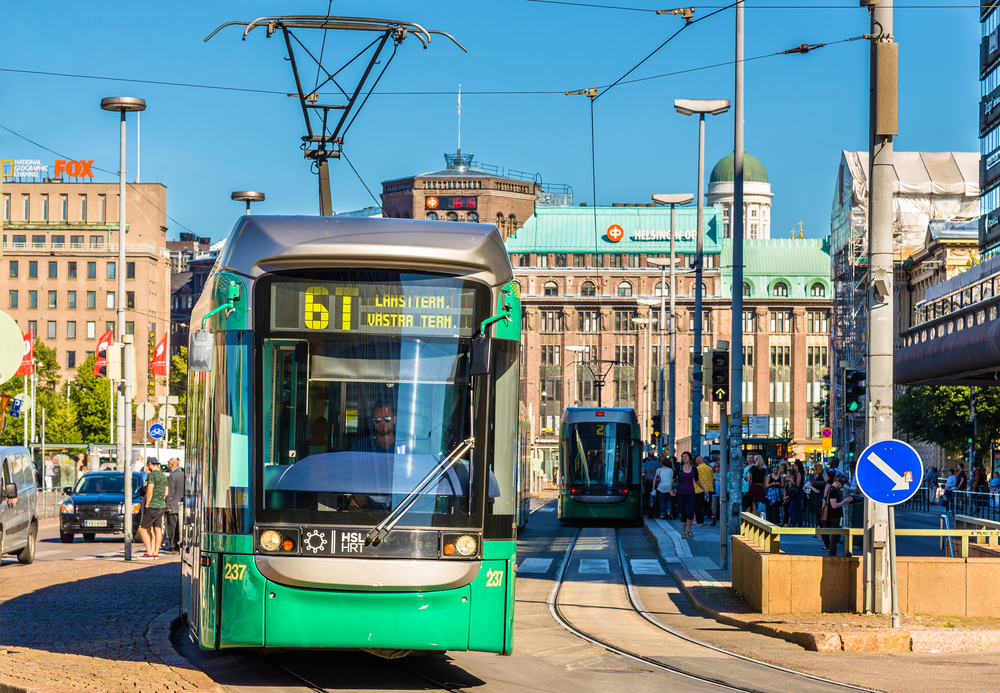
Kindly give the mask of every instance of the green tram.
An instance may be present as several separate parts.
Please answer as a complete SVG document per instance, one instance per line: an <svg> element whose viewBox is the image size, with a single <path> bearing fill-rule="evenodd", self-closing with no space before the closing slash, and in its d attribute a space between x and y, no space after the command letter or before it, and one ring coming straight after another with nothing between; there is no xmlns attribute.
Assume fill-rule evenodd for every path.
<svg viewBox="0 0 1000 693"><path fill-rule="evenodd" d="M641 481L640 472L642 443L636 412L630 408L596 408L572 407L565 410L561 424L558 516L560 520L597 520L636 523L641 522Z"/></svg>
<svg viewBox="0 0 1000 693"><path fill-rule="evenodd" d="M221 252L192 315L189 355L187 457L180 610L200 648L361 648L389 658L419 651L467 650L510 654L512 645L517 494L516 483L521 301L501 235L493 225L386 219L246 216L240 219Z"/></svg>
<svg viewBox="0 0 1000 693"><path fill-rule="evenodd" d="M517 523L518 530L524 528L530 516L530 496L533 477L532 470L531 447L531 422L527 408L522 401L519 406L517 438L516 448L517 452L517 469L516 486L518 490Z"/></svg>

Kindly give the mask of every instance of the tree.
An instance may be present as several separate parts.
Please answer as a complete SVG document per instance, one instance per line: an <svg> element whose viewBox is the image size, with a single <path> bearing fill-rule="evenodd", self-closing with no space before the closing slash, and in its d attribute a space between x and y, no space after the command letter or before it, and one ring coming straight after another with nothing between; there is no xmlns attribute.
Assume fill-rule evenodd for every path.
<svg viewBox="0 0 1000 693"><path fill-rule="evenodd" d="M172 357L169 375L169 394L178 396L178 403L175 407L179 416L187 416L186 404L188 369L187 346L181 346L178 354ZM181 418L175 426L179 432L179 441L186 441L186 418Z"/></svg>
<svg viewBox="0 0 1000 693"><path fill-rule="evenodd" d="M110 442L111 384L106 377L92 375L96 360L95 356L91 355L78 367L71 398L78 413L77 422L83 441L89 443L106 443Z"/></svg>
<svg viewBox="0 0 1000 693"><path fill-rule="evenodd" d="M37 377L34 401L36 429L37 435L41 436L42 411L45 413L45 440L57 443L72 443L81 442L80 430L76 425L76 410L64 396L60 384L61 379L56 349L50 348L37 339L34 345L35 372ZM0 436L0 445L20 445L23 441L25 419L8 417L6 428ZM16 376L0 386L0 393L14 395L26 391L30 392L30 378L25 389L25 377ZM30 426L30 411L27 419Z"/></svg>
<svg viewBox="0 0 1000 693"><path fill-rule="evenodd" d="M817 402L813 404L813 417L822 421L824 426L828 426L830 422L830 379L828 375L820 380L820 398Z"/></svg>
<svg viewBox="0 0 1000 693"><path fill-rule="evenodd" d="M964 423L969 419L969 388L956 386L915 386L908 389L894 401L894 421L896 429L917 441L937 444L948 453L963 453L967 451ZM976 389L976 405L977 435L975 441L975 450L988 450L1000 436L1000 388L990 387L981 387Z"/></svg>

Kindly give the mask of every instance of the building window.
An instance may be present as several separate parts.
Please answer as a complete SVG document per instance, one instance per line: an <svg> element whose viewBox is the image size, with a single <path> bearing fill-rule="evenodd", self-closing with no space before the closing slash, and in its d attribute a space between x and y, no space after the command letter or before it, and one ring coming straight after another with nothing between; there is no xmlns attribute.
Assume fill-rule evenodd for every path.
<svg viewBox="0 0 1000 693"><path fill-rule="evenodd" d="M83 223L87 221L87 195L83 193L80 197L80 219Z"/></svg>
<svg viewBox="0 0 1000 693"><path fill-rule="evenodd" d="M567 254L563 253L557 253L554 255L555 259L555 266L561 268L565 268L567 265Z"/></svg>
<svg viewBox="0 0 1000 693"><path fill-rule="evenodd" d="M635 326L632 321L633 318L637 317L637 311L630 311L624 310L622 311L615 311L614 315L616 332L631 332L635 330Z"/></svg>
<svg viewBox="0 0 1000 693"><path fill-rule="evenodd" d="M29 330L34 336L37 340L38 337L37 322L38 321L30 320L28 322Z"/></svg>
<svg viewBox="0 0 1000 693"><path fill-rule="evenodd" d="M116 262L107 262L107 279L116 279Z"/></svg>
<svg viewBox="0 0 1000 693"><path fill-rule="evenodd" d="M548 254L540 253L536 255L536 268L546 268L548 265Z"/></svg>
<svg viewBox="0 0 1000 693"><path fill-rule="evenodd" d="M23 206L23 221L30 221L30 195L26 194L22 194Z"/></svg>
<svg viewBox="0 0 1000 693"><path fill-rule="evenodd" d="M135 291L126 291L126 309L135 309Z"/></svg>
<svg viewBox="0 0 1000 693"><path fill-rule="evenodd" d="M68 221L68 194L60 194L60 221Z"/></svg>
<svg viewBox="0 0 1000 693"><path fill-rule="evenodd" d="M608 256L610 263L610 267L617 268L622 267L622 254L610 254Z"/></svg>
<svg viewBox="0 0 1000 693"><path fill-rule="evenodd" d="M553 281L549 281L544 284L543 293L544 291L544 296L558 296L558 285Z"/></svg>
<svg viewBox="0 0 1000 693"><path fill-rule="evenodd" d="M530 257L528 253L518 255L518 267L528 267L529 265Z"/></svg>
<svg viewBox="0 0 1000 693"><path fill-rule="evenodd" d="M809 312L807 316L807 328L809 333L828 333L828 314L825 312Z"/></svg>
<svg viewBox="0 0 1000 693"><path fill-rule="evenodd" d="M751 285L745 281L743 284L743 298L751 298Z"/></svg>
<svg viewBox="0 0 1000 693"><path fill-rule="evenodd" d="M96 339L96 321L87 321L86 326L86 339Z"/></svg>
<svg viewBox="0 0 1000 693"><path fill-rule="evenodd" d="M87 309L96 309L96 291L87 291Z"/></svg>
<svg viewBox="0 0 1000 693"><path fill-rule="evenodd" d="M77 279L77 262L73 261L74 262L68 262L68 278L73 279Z"/></svg>
<svg viewBox="0 0 1000 693"><path fill-rule="evenodd" d="M477 212L470 211L467 215L467 222L474 223L479 223L479 216Z"/></svg>
<svg viewBox="0 0 1000 693"><path fill-rule="evenodd" d="M84 236L80 235L70 235L70 247L74 249L84 249Z"/></svg>
<svg viewBox="0 0 1000 693"><path fill-rule="evenodd" d="M663 282L657 282L655 287L654 294L657 297L665 296L669 297L669 287L664 285Z"/></svg>
<svg viewBox="0 0 1000 693"><path fill-rule="evenodd" d="M426 219L429 220L438 220L439 218L437 213L433 211L426 213Z"/></svg>
<svg viewBox="0 0 1000 693"><path fill-rule="evenodd" d="M103 236L97 235L91 235L90 238L90 245L92 249L99 249L103 247Z"/></svg>
<svg viewBox="0 0 1000 693"><path fill-rule="evenodd" d="M41 249L45 248L46 244L46 235L32 235L32 247L37 249Z"/></svg>
<svg viewBox="0 0 1000 693"><path fill-rule="evenodd" d="M36 290L29 290L29 303L28 307L34 309L38 307L37 292Z"/></svg>
<svg viewBox="0 0 1000 693"><path fill-rule="evenodd" d="M12 236L13 248L26 248L27 246L26 240L27 236L23 235L16 234Z"/></svg>
<svg viewBox="0 0 1000 693"><path fill-rule="evenodd" d="M9 261L9 274L10 278L18 278L18 271L19 267L18 265L18 261Z"/></svg>
<svg viewBox="0 0 1000 693"><path fill-rule="evenodd" d="M48 291L48 308L52 309L57 308L57 291Z"/></svg>
<svg viewBox="0 0 1000 693"><path fill-rule="evenodd" d="M600 326L599 311L580 311L578 314L578 331L583 332L599 332Z"/></svg>
<svg viewBox="0 0 1000 693"><path fill-rule="evenodd" d="M18 290L9 290L9 308L18 308Z"/></svg>
<svg viewBox="0 0 1000 693"><path fill-rule="evenodd" d="M116 330L116 325L115 321L106 321L105 333L106 332L115 332Z"/></svg>
<svg viewBox="0 0 1000 693"><path fill-rule="evenodd" d="M788 285L783 282L778 282L773 286L772 295L775 297L788 297Z"/></svg>
<svg viewBox="0 0 1000 693"><path fill-rule="evenodd" d="M72 309L76 309L77 305L77 291L68 291L68 308Z"/></svg>
<svg viewBox="0 0 1000 693"><path fill-rule="evenodd" d="M820 298L825 297L825 286L820 282L815 282L810 289L810 293L811 297L818 297Z"/></svg>
<svg viewBox="0 0 1000 693"><path fill-rule="evenodd" d="M585 281L581 286L581 296L588 296L592 297L596 295L596 286L593 282L589 281Z"/></svg>
<svg viewBox="0 0 1000 693"><path fill-rule="evenodd" d="M742 330L744 334L753 334L756 330L756 311L743 311L742 316Z"/></svg>
<svg viewBox="0 0 1000 693"><path fill-rule="evenodd" d="M627 259L628 267L636 268L640 266L640 254L628 254Z"/></svg>
<svg viewBox="0 0 1000 693"><path fill-rule="evenodd" d="M135 279L136 266L134 262L127 262L127 272L126 279Z"/></svg>
<svg viewBox="0 0 1000 693"><path fill-rule="evenodd" d="M791 332L792 324L792 313L789 311L772 311L770 319L770 331L773 333L787 333Z"/></svg>
<svg viewBox="0 0 1000 693"><path fill-rule="evenodd" d="M10 221L11 207L11 198L10 193L5 193L3 196L3 206L4 204L3 213L3 217L4 221Z"/></svg>
<svg viewBox="0 0 1000 693"><path fill-rule="evenodd" d="M76 331L76 321L67 321L67 339L76 339L77 336Z"/></svg>
<svg viewBox="0 0 1000 693"><path fill-rule="evenodd" d="M67 351L67 368L76 368L76 351Z"/></svg>
<svg viewBox="0 0 1000 693"><path fill-rule="evenodd" d="M556 345L542 345L541 350L541 365L546 366L560 366L560 346Z"/></svg>
<svg viewBox="0 0 1000 693"><path fill-rule="evenodd" d="M135 335L135 323L132 321L126 321L125 326L125 333L128 335Z"/></svg>
<svg viewBox="0 0 1000 693"><path fill-rule="evenodd" d="M583 254L573 254L573 266L578 268L582 268L586 266L586 256Z"/></svg>
<svg viewBox="0 0 1000 693"><path fill-rule="evenodd" d="M50 261L48 264L48 278L52 279L56 279L58 275L57 269L58 263L55 261Z"/></svg>
<svg viewBox="0 0 1000 693"><path fill-rule="evenodd" d="M106 195L102 194L99 197L99 219L102 223L106 221Z"/></svg>
<svg viewBox="0 0 1000 693"><path fill-rule="evenodd" d="M97 272L96 271L96 262L87 262L87 279L96 279Z"/></svg>
<svg viewBox="0 0 1000 693"><path fill-rule="evenodd" d="M38 278L38 261L29 261L29 278L34 279Z"/></svg>
<svg viewBox="0 0 1000 693"><path fill-rule="evenodd" d="M615 360L619 365L630 366L635 366L635 349L634 345L619 345L615 347Z"/></svg>
<svg viewBox="0 0 1000 693"><path fill-rule="evenodd" d="M618 297L628 297L632 296L632 285L626 281L622 281L618 286Z"/></svg>
<svg viewBox="0 0 1000 693"><path fill-rule="evenodd" d="M42 202L42 221L49 221L49 194L41 194Z"/></svg>
<svg viewBox="0 0 1000 693"><path fill-rule="evenodd" d="M115 291L108 291L106 297L106 309L115 309Z"/></svg>
<svg viewBox="0 0 1000 693"><path fill-rule="evenodd" d="M560 311L541 311L542 327L541 332L557 332L561 331L561 320L562 316Z"/></svg>
<svg viewBox="0 0 1000 693"><path fill-rule="evenodd" d="M47 333L48 339L53 340L57 338L57 321L47 321Z"/></svg>
<svg viewBox="0 0 1000 693"><path fill-rule="evenodd" d="M65 248L65 235L53 235L51 238L51 248Z"/></svg>
<svg viewBox="0 0 1000 693"><path fill-rule="evenodd" d="M457 213L453 211L449 211L446 216L447 221L458 221L458 217Z"/></svg>

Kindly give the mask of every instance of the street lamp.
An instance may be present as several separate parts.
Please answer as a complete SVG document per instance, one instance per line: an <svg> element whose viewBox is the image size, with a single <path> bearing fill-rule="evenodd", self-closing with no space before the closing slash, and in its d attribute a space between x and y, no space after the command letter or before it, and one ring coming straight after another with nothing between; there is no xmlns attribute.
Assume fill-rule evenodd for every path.
<svg viewBox="0 0 1000 693"><path fill-rule="evenodd" d="M236 191L231 194L231 199L235 201L246 201L246 214L250 214L250 208L251 202L262 202L266 199L264 193L255 191Z"/></svg>
<svg viewBox="0 0 1000 693"><path fill-rule="evenodd" d="M125 331L126 261L126 112L139 112L145 110L146 106L144 99L133 97L107 97L100 102L103 110L120 112L119 218L117 284L117 340L124 342ZM122 381L118 396L117 429L118 435L116 451L118 464L124 470L124 497L127 504L132 495L132 476L130 472L129 449L131 445L131 411L126 415L125 407L131 404L132 344L126 344L122 356ZM132 512L124 512L125 560L131 561Z"/></svg>
<svg viewBox="0 0 1000 693"><path fill-rule="evenodd" d="M633 324L646 325L646 340L645 349L646 363L644 368L645 372L645 380L643 402L643 436L644 442L648 441L651 437L649 429L650 411L650 392L651 380L649 371L651 366L651 360L649 354L650 349L652 325L657 321L654 317L644 318L637 318L632 319ZM642 303L643 299L637 299L637 302Z"/></svg>
<svg viewBox="0 0 1000 693"><path fill-rule="evenodd" d="M579 354L585 351L585 346L577 345L567 345L564 350L577 354L573 361L573 368L571 386L570 390L572 397L571 395L570 401L572 406L577 406L578 394L576 386L577 378L577 373L576 371L579 360Z"/></svg>
<svg viewBox="0 0 1000 693"><path fill-rule="evenodd" d="M675 247L675 208L677 204L684 205L688 204L694 199L692 194L663 194L651 196L655 204L670 205L670 255L669 264L658 258L648 258L646 263L661 267L660 300L660 340L659 357L660 365L659 409L662 422L664 382L663 371L665 318L664 311L665 296L664 295L666 266L670 267L670 283L669 287L670 305L670 335L669 374L670 382L668 455L675 455L676 434L675 427L675 398L676 392L675 377L676 338L675 287L676 264Z"/></svg>
<svg viewBox="0 0 1000 693"><path fill-rule="evenodd" d="M678 113L688 116L697 114L699 118L699 143L698 147L696 257L694 352L696 356L702 356L702 285L704 218L704 149L705 115L719 115L729 111L730 100L692 100L680 99L674 101L675 109ZM700 387L693 387L692 392L692 432L691 447L695 455L701 455L701 405L702 393ZM701 366L696 363L693 370L696 374L702 371Z"/></svg>

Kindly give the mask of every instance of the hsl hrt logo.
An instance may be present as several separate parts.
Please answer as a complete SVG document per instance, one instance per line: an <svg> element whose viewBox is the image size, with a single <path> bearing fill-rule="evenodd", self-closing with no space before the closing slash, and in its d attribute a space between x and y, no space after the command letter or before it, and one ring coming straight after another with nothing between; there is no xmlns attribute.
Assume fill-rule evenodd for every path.
<svg viewBox="0 0 1000 693"><path fill-rule="evenodd" d="M68 161L60 159L55 161L54 177L60 177L64 171L69 177L84 177L93 178L91 167L94 160L74 160Z"/></svg>

